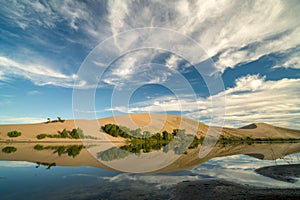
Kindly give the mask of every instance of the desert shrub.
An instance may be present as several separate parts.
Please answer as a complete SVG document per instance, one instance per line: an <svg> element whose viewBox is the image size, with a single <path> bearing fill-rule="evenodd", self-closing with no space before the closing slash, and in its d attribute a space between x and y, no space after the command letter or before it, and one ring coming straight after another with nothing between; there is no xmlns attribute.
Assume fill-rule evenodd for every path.
<svg viewBox="0 0 300 200"><path fill-rule="evenodd" d="M11 131L6 134L10 137L17 137L21 136L21 132L14 130L16 131Z"/></svg>
<svg viewBox="0 0 300 200"><path fill-rule="evenodd" d="M45 148L41 145L38 144L34 146L34 149L40 151L44 149Z"/></svg>
<svg viewBox="0 0 300 200"><path fill-rule="evenodd" d="M8 146L2 149L3 154L4 153L7 153L8 154L16 152L18 150L16 148L11 146Z"/></svg>
<svg viewBox="0 0 300 200"><path fill-rule="evenodd" d="M41 134L40 134L36 136L38 140L39 139L43 139L47 137L47 134L43 134L45 133Z"/></svg>

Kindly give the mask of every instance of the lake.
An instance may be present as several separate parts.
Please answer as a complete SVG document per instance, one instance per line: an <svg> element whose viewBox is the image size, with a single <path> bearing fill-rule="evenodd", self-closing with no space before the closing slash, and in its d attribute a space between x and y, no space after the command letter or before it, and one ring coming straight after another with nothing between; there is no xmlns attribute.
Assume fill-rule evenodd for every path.
<svg viewBox="0 0 300 200"><path fill-rule="evenodd" d="M213 150L204 158L198 158L199 147L191 150L179 157L176 162L150 173L131 173L119 172L113 169L109 170L113 165L109 165L110 162L120 162L129 158L123 156L109 160L102 160L93 156L94 151L104 144L92 144L83 146L78 144L34 143L1 143L0 168L0 199L120 199L176 199L176 187L181 183L191 183L199 181L221 180L250 187L296 189L300 187L299 179L300 175L300 152L300 143L274 143L252 144L217 144ZM142 154L132 154L138 159L144 159ZM271 165L273 168L263 168Z"/></svg>

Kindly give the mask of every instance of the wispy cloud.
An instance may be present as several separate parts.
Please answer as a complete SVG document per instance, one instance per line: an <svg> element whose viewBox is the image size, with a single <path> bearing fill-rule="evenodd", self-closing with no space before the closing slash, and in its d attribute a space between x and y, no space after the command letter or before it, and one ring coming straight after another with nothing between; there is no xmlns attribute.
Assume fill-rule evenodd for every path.
<svg viewBox="0 0 300 200"><path fill-rule="evenodd" d="M116 33L138 27L163 27L172 29L191 37L197 41L206 51L210 57L218 55L216 65L222 71L228 67L234 67L240 63L245 63L256 60L260 57L271 53L284 51L295 47L300 44L300 40L298 36L300 32L299 25L299 14L298 10L300 5L294 1L253 1L249 2L231 1L204 1L188 2L184 1L172 2L152 2L146 5L141 3L111 1L108 9L111 17L110 24L113 33ZM139 16L138 18L133 16Z"/></svg>
<svg viewBox="0 0 300 200"><path fill-rule="evenodd" d="M32 91L28 91L27 94L28 95L34 95L41 94L41 92L37 90L30 90Z"/></svg>
<svg viewBox="0 0 300 200"><path fill-rule="evenodd" d="M284 54L281 59L277 59L276 62L277 64L272 68L278 68L282 67L285 68L289 68L300 69L300 49L299 47L291 50L286 53L282 53Z"/></svg>
<svg viewBox="0 0 300 200"><path fill-rule="evenodd" d="M18 61L13 60L7 57L1 56L0 57L0 65L1 67L0 72L6 81L6 77L10 77L11 75L16 76L22 77L31 81L37 85L52 85L64 87L73 87L74 85L74 80L76 79L76 75L75 74L67 75L55 70L48 66L47 65L31 63L22 63ZM80 86L82 85L78 85L78 87Z"/></svg>
<svg viewBox="0 0 300 200"><path fill-rule="evenodd" d="M60 48L59 52L67 46L57 42L53 42L40 35L49 31L58 37L70 43L76 43L91 49L99 42L112 35L135 28L148 27L161 27L177 31L195 40L206 51L207 55L200 55L192 49L186 49L190 53L205 60L209 57L214 57L216 61L216 67L223 72L228 67L234 67L240 63L246 63L257 59L262 56L277 52L282 52L300 45L299 35L300 31L299 12L300 5L293 1L252 1L248 2L234 1L185 1L162 2L158 1L143 2L121 1L111 1L107 3L97 2L66 1L60 2L53 1L41 2L32 2L28 1L20 2L13 0L1 7L1 11L9 24L13 24L29 33L37 31L30 36L35 38L34 42L48 49L51 44L53 49ZM124 59L119 62L121 73L132 74L131 78L138 74L136 66L127 65L129 61ZM130 39L123 41L114 40L116 48L123 49L136 42L136 38L133 34ZM282 67L293 67L297 68L299 61L296 56L287 59ZM150 51L140 55L131 56L131 61L136 60L137 64L142 63L138 61L154 55ZM151 41L154 47L166 39L165 35L156 33L156 40ZM181 62L177 62L171 56L165 65L177 69ZM116 84L116 76L106 77L106 83ZM59 26L66 26L65 32L60 32ZM164 81L163 77L155 82ZM47 84L56 84L53 80ZM45 28L45 32L38 31ZM156 56L162 52L155 52Z"/></svg>

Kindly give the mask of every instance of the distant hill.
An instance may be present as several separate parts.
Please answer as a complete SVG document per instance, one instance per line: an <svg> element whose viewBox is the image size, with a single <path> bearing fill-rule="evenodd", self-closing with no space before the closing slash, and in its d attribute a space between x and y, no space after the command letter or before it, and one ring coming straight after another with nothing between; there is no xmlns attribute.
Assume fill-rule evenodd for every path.
<svg viewBox="0 0 300 200"><path fill-rule="evenodd" d="M246 126L237 129L231 128L225 128L223 129L225 137L226 136L240 137L261 138L300 138L300 130L296 130L284 128L279 127L270 125L271 124L263 123L253 123Z"/></svg>

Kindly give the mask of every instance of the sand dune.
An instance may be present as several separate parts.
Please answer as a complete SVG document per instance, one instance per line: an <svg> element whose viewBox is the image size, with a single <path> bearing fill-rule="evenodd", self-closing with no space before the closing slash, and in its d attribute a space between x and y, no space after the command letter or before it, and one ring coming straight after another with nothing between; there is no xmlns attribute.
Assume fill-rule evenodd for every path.
<svg viewBox="0 0 300 200"><path fill-rule="evenodd" d="M187 134L194 134L198 136L205 136L209 128L208 126L200 122L187 118L174 115L152 114L131 114L129 115L124 115L100 119L98 120L67 120L62 123L58 122L52 123L24 124L16 124L0 125L0 141L33 141L70 141L74 142L74 139L58 139L46 138L42 140L38 140L36 136L41 133L52 134L56 134L64 129L71 130L78 127L83 129L85 135L89 135L97 137L101 140L118 141L122 141L122 138L115 138L99 131L101 126L109 123L113 123L131 128L132 129L140 128L143 130L147 130L153 133L160 132L166 130L170 132L174 129L185 129ZM223 136L228 137L239 137L246 138L244 137L259 138L300 138L300 131L278 127L263 123L255 123L237 129L235 128L224 128L210 127L214 129L221 131ZM15 130L22 132L22 136L15 138L10 138L7 136L7 132Z"/></svg>
<svg viewBox="0 0 300 200"><path fill-rule="evenodd" d="M109 123L113 123L131 128L132 129L140 128L143 130L147 130L153 133L160 132L166 130L170 132L174 129L185 129L187 134L194 134L198 136L205 136L209 128L208 126L195 120L175 115L153 114L130 114L105 118L97 120L67 120L62 123L58 122L52 123L24 124L14 124L0 125L0 141L40 141L60 141L58 142L66 141L70 141L74 142L74 139L58 139L46 138L42 140L38 140L36 136L41 133L52 134L56 134L65 128L68 130L79 127L84 130L84 134L96 137L100 140L104 140L120 142L125 140L121 138L116 138L99 131L101 126ZM277 127L263 123L254 123L241 128L224 128L212 127L210 128L222 131L222 135L226 137L239 137L246 138L244 137L259 138L300 138L300 131ZM7 136L7 132L11 131L16 130L22 132L22 136L15 138L11 138Z"/></svg>
<svg viewBox="0 0 300 200"><path fill-rule="evenodd" d="M300 130L296 130L284 128L273 126L269 124L263 123L254 123L237 129L231 128L224 128L223 131L225 136L241 137L260 138L300 138Z"/></svg>

